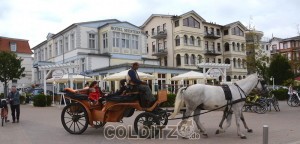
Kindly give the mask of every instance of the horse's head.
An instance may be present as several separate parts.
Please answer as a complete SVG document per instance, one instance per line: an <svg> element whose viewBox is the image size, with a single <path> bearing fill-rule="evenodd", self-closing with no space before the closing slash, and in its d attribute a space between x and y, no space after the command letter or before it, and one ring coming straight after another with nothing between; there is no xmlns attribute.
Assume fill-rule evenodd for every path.
<svg viewBox="0 0 300 144"><path fill-rule="evenodd" d="M263 77L257 74L257 83L255 87L257 89L261 91L267 90L266 89L266 82L263 78Z"/></svg>

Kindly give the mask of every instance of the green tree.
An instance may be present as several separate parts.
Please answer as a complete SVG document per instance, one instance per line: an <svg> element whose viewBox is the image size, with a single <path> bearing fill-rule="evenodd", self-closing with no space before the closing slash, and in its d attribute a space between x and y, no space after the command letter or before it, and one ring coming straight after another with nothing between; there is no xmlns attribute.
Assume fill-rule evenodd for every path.
<svg viewBox="0 0 300 144"><path fill-rule="evenodd" d="M4 95L6 98L7 94L7 86L8 82L14 79L20 79L21 76L23 76L23 73L25 69L26 68L22 67L21 66L22 59L17 57L18 56L14 53L10 52L6 52L2 51L1 53L0 51L0 81L4 83Z"/></svg>
<svg viewBox="0 0 300 144"><path fill-rule="evenodd" d="M287 58L286 58L280 54L275 54L272 58L272 60L269 69L268 74L269 72L269 76L273 76L275 80L275 84L278 85L280 85L284 83L284 81L289 80L287 79L292 79L294 75L293 74L292 69L291 71L291 66Z"/></svg>

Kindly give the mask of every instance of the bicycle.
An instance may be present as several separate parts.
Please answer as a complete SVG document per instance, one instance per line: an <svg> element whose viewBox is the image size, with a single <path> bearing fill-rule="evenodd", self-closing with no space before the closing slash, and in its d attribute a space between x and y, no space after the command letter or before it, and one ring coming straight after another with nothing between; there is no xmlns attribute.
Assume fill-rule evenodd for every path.
<svg viewBox="0 0 300 144"><path fill-rule="evenodd" d="M296 107L300 105L300 98L297 92L295 90L291 96L290 94L287 100L287 104L292 107Z"/></svg>
<svg viewBox="0 0 300 144"><path fill-rule="evenodd" d="M1 104L0 109L1 107L1 124L3 128L4 123L5 121L5 123L10 121L7 120L8 114L8 110L7 103L6 99L2 99L1 102L0 106Z"/></svg>
<svg viewBox="0 0 300 144"><path fill-rule="evenodd" d="M267 110L267 104L263 99L262 101L262 97L258 95L253 95L255 96L248 96L246 99L246 101L243 107L243 111L250 111L255 112L259 114L264 114Z"/></svg>
<svg viewBox="0 0 300 144"><path fill-rule="evenodd" d="M271 110L272 104L275 110L276 111L280 111L279 104L277 98L273 95L275 94L272 94L271 90L268 95L272 97L262 97L262 101L263 101L267 104L267 108L268 108L270 112Z"/></svg>

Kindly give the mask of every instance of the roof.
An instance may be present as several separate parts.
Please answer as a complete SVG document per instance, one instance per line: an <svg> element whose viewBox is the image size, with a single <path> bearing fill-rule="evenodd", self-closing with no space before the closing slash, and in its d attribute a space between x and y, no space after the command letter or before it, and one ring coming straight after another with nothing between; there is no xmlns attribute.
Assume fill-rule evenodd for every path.
<svg viewBox="0 0 300 144"><path fill-rule="evenodd" d="M282 39L282 41L287 41L296 40L300 40L300 36L294 36L296 37L285 38L287 39Z"/></svg>
<svg viewBox="0 0 300 144"><path fill-rule="evenodd" d="M153 14L139 27L141 28L145 27L154 17L164 17L170 18L174 17L171 15L157 14Z"/></svg>
<svg viewBox="0 0 300 144"><path fill-rule="evenodd" d="M118 24L125 23L137 28L139 29L141 28L133 24L126 21L121 21L123 22L118 21L120 22L113 22L105 24L97 28L100 29L111 24Z"/></svg>
<svg viewBox="0 0 300 144"><path fill-rule="evenodd" d="M28 40L13 38L4 37L0 36L0 51L2 51L11 52L10 45L10 43L14 42L15 44L16 42L17 48L16 54L17 53L29 54L33 54L33 53L30 49L30 47L28 41Z"/></svg>
<svg viewBox="0 0 300 144"><path fill-rule="evenodd" d="M300 77L296 77L294 80L300 81Z"/></svg>
<svg viewBox="0 0 300 144"><path fill-rule="evenodd" d="M197 13L193 10L190 11L185 13L179 16L181 16L182 17L186 15L193 14L199 18L200 18L200 20L205 22L206 20L203 18Z"/></svg>
<svg viewBox="0 0 300 144"><path fill-rule="evenodd" d="M224 25L224 27L231 27L231 26L236 24L240 26L245 30L249 30L239 21L235 21L237 22L234 22Z"/></svg>

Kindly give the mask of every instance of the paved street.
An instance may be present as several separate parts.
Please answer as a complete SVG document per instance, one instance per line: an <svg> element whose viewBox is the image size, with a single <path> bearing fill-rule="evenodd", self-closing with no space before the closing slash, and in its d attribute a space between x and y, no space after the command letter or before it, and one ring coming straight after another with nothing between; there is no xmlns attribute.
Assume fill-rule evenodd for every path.
<svg viewBox="0 0 300 144"><path fill-rule="evenodd" d="M60 120L60 115L62 110L57 107L38 108L31 105L21 105L21 114L20 123L7 123L4 127L0 127L0 144L51 144L55 143L60 144L69 144L74 143L78 144L85 143L93 144L106 143L164 143L190 143L213 144L218 143L227 144L231 144L235 143L240 144L251 144L262 143L263 125L269 125L269 143L280 144L286 144L288 143L293 144L300 143L300 107L293 108L288 106L284 100L280 104L281 112L275 112L274 110L265 114L245 113L245 117L249 127L253 129L254 133L247 133L245 129L242 126L242 131L246 133L247 139L246 140L238 138L236 131L235 118L231 126L225 133L218 135L214 134L216 130L222 114L221 112L214 112L206 114L201 117L202 122L208 132L209 138L204 138L202 137L197 140L191 140L179 138L178 139L166 140L166 138L160 139L145 139L147 140L125 139L121 140L115 139L111 140L105 139L103 127L102 129L89 128L81 135L72 135L65 131ZM116 126L121 125L127 126L133 124L134 119L139 112L136 112L132 117L124 119L124 123L109 123L105 126L112 125ZM170 125L177 124L180 120L177 120L169 122ZM9 117L11 121L11 116L9 116Z"/></svg>

